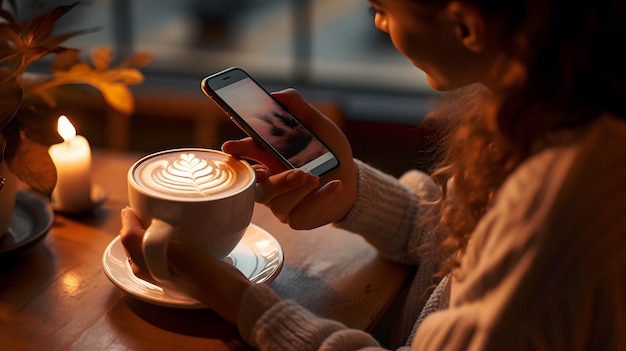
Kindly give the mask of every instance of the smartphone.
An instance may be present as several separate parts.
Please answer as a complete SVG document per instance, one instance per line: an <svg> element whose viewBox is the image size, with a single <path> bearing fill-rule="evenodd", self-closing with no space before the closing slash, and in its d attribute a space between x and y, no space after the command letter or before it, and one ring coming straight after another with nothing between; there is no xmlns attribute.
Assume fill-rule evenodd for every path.
<svg viewBox="0 0 626 351"><path fill-rule="evenodd" d="M262 147L277 158L285 167L294 169L298 168L317 176L322 176L339 167L339 160L319 139L241 68L232 67L209 76L202 80L201 87L205 94L221 107L234 123Z"/></svg>

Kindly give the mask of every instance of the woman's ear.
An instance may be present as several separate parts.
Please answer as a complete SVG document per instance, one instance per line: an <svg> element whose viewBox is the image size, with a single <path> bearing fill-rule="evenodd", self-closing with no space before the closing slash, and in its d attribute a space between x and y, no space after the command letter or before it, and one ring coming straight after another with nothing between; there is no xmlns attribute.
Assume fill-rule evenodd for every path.
<svg viewBox="0 0 626 351"><path fill-rule="evenodd" d="M446 6L446 11L454 27L454 31L459 42L469 50L475 53L479 53L485 48L487 41L486 25L483 13L477 6L466 2L453 0Z"/></svg>

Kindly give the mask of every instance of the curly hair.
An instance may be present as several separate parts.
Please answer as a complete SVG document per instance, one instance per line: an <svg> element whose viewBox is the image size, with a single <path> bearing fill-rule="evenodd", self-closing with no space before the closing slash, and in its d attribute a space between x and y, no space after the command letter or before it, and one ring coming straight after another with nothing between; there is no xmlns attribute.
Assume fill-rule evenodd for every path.
<svg viewBox="0 0 626 351"><path fill-rule="evenodd" d="M503 14L509 18L507 55L523 64L525 72L521 82L498 94L503 94L497 102L491 98L491 92L482 86L475 85L446 93L439 108L428 117L443 120L447 134L441 145L439 167L431 174L443 189L440 227L444 235L439 247L443 264L442 274L452 271L459 264L458 257L465 249L475 227L492 203L495 194L508 176L533 153L533 146L555 131L587 124L605 114L610 114L618 118L626 118L626 55L618 48L626 37L626 0L515 0L505 1L477 0L473 2L485 11Z"/></svg>

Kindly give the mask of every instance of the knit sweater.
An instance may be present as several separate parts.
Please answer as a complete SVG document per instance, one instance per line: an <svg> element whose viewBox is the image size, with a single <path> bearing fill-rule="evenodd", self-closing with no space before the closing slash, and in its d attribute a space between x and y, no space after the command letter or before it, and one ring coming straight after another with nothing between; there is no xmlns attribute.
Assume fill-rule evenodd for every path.
<svg viewBox="0 0 626 351"><path fill-rule="evenodd" d="M356 203L346 218L336 225L362 235L387 259L418 267L402 312L397 318L399 328L410 338L404 350L626 350L626 235L626 127L626 122L605 116L586 129L558 138L528 159L511 174L496 194L493 205L477 225L457 273L441 281L426 304L423 293L431 291L434 268L427 256L414 249L432 240L433 227L419 218L438 195L437 188L428 176L414 170L397 180L359 162L359 188ZM293 301L280 299L267 285L255 285L245 292L238 320L239 329L246 342L260 350L381 350L379 343L367 332L347 328L341 323L317 317Z"/></svg>

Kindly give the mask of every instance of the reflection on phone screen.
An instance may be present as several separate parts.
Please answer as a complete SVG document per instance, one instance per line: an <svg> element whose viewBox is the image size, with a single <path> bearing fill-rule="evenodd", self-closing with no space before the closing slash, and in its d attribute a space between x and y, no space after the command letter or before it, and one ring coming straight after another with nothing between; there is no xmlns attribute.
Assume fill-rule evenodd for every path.
<svg viewBox="0 0 626 351"><path fill-rule="evenodd" d="M307 165L312 159L321 164L332 157L328 149L296 120L292 115L278 104L248 77L220 89L215 92L228 104L234 108L236 113L240 116L260 135L267 141L290 163L297 168L304 167L313 169L316 165ZM321 159L317 158L327 155Z"/></svg>

